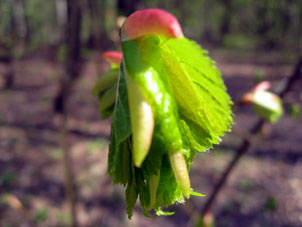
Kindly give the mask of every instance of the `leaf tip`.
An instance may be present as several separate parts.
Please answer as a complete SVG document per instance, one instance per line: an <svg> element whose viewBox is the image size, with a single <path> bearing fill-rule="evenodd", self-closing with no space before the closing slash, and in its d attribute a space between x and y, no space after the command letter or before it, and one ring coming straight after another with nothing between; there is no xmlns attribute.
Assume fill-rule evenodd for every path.
<svg viewBox="0 0 302 227"><path fill-rule="evenodd" d="M176 152L171 152L171 154L169 154L170 163L175 177L177 182L180 186L183 194L185 197L185 198L189 199L191 193L190 181L186 163L183 152L182 151L178 151Z"/></svg>

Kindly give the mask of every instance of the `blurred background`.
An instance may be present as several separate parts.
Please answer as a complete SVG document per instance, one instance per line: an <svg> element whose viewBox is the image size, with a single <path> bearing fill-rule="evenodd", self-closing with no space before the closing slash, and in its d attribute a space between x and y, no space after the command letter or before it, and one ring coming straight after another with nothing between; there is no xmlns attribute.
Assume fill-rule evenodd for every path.
<svg viewBox="0 0 302 227"><path fill-rule="evenodd" d="M280 82L292 74L302 52L302 0L296 0L102 0L0 0L0 226L71 226L75 221L69 210L70 204L75 202L73 212L76 216L78 226L190 226L193 216L199 213L208 197L193 197L185 204L180 204L167 209L176 212L174 216L145 218L137 206L131 221L126 218L124 188L113 184L106 172L110 127L110 120L101 121L96 97L90 93L98 78L111 67L99 56L105 50L120 50L119 29L124 17L139 9L150 8L162 8L174 14L179 20L185 35L201 44L217 63L234 102L238 102L243 94L252 89L255 84L263 80L271 81L272 88L277 88ZM302 84L300 79L284 98L285 113L280 121L272 125L266 124L256 136L253 150L244 156L232 173L208 216L208 223L218 226L302 226L302 117L301 110ZM197 156L190 173L193 189L208 196L234 153L258 118L250 107L238 107L234 115L235 123L232 132L227 134L222 143L210 152L202 153Z"/></svg>

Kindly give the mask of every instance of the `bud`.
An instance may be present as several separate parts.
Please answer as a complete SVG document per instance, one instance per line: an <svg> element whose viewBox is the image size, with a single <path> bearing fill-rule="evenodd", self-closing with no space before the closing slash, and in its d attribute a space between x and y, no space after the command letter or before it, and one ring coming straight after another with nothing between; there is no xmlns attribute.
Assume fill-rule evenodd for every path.
<svg viewBox="0 0 302 227"><path fill-rule="evenodd" d="M280 98L276 95L270 92L266 91L259 91L254 93L252 103L254 111L262 118L267 121L272 123L278 121L281 116L282 116L283 112L282 102Z"/></svg>
<svg viewBox="0 0 302 227"><path fill-rule="evenodd" d="M179 38L183 37L183 33L180 25L177 19L171 14L163 10L159 9L144 9L146 10L141 10L134 13L129 16L123 25L121 31L121 37L123 41L131 39L135 39L142 36L154 34L161 35L171 38Z"/></svg>
<svg viewBox="0 0 302 227"><path fill-rule="evenodd" d="M130 116L132 131L132 141L133 147L132 149L134 165L139 168L146 157L149 151L151 144L153 135L154 125L154 118L152 108L148 101L147 102L146 96L143 92L143 90L140 86L132 77L132 76L126 73L126 80L128 96L130 111Z"/></svg>
<svg viewBox="0 0 302 227"><path fill-rule="evenodd" d="M171 152L170 150L169 157L170 163L175 177L178 184L180 185L182 192L186 198L189 198L190 196L190 181L186 163L183 152L179 151L175 152Z"/></svg>
<svg viewBox="0 0 302 227"><path fill-rule="evenodd" d="M244 94L241 100L242 105L243 104L250 104L252 105L254 110L260 117L269 122L275 122L282 116L283 112L282 102L281 100L277 95L267 91L270 87L270 82L266 81L263 81L258 84L253 88L251 92Z"/></svg>
<svg viewBox="0 0 302 227"><path fill-rule="evenodd" d="M114 64L119 67L121 62L122 57L122 53L117 51L107 51L103 53L102 52L101 57L110 63Z"/></svg>

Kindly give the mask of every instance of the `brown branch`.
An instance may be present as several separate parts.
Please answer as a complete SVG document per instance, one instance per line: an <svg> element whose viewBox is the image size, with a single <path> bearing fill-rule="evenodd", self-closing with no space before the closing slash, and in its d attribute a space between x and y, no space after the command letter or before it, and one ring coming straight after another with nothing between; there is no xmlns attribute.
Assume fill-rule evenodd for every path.
<svg viewBox="0 0 302 227"><path fill-rule="evenodd" d="M201 213L203 215L202 216L208 212L211 208L224 184L225 184L230 174L242 156L248 152L252 147L252 140L250 140L244 139L243 143L241 145L237 150L233 158L225 169L225 170L215 187L206 203ZM265 123L265 121L259 119L255 124L251 130L249 134L253 135L257 134L261 129Z"/></svg>
<svg viewBox="0 0 302 227"><path fill-rule="evenodd" d="M65 185L66 199L69 206L71 218L71 225L72 227L76 227L77 225L76 201L76 195L75 184L72 165L72 159L68 145L68 136L67 123L67 119L66 115L61 115L60 118L60 132L61 146L63 150L63 159L64 175Z"/></svg>
<svg viewBox="0 0 302 227"><path fill-rule="evenodd" d="M229 163L225 169L222 175L218 181L205 204L200 212L202 217L208 212L210 211L220 192L227 181L229 176L236 166L241 158L245 154L251 150L253 145L253 140L244 139L241 145L237 150L233 158ZM299 60L294 69L293 73L288 77L281 81L276 92L282 99L286 93L291 90L294 83L301 77L302 73L302 55ZM253 136L260 132L262 128L266 121L259 119L258 120L251 129L249 134ZM193 221L195 221L196 217L193 217ZM190 225L192 220L189 221Z"/></svg>
<svg viewBox="0 0 302 227"><path fill-rule="evenodd" d="M66 110L66 104L69 97L71 95L72 87L79 76L82 68L81 53L81 49L82 47L80 38L82 22L81 1L77 0L67 0L67 12L68 18L66 28L67 26L66 38L67 54L67 58L65 64L65 72L60 81L59 90L54 100L53 106L55 112L61 114L65 114Z"/></svg>
<svg viewBox="0 0 302 227"><path fill-rule="evenodd" d="M81 40L80 38L82 21L81 0L66 0L67 6L67 27L66 42L68 55L66 61L65 70L65 74L62 78L60 82L60 89L57 96L54 100L54 106L55 112L59 114L60 120L60 126L61 144L63 151L64 156L63 161L65 177L66 198L70 209L71 221L71 227L77 227L76 199L75 181L72 166L72 158L68 144L68 130L66 125L67 119L67 115L66 104L71 94L72 87L75 81L80 74L81 68Z"/></svg>

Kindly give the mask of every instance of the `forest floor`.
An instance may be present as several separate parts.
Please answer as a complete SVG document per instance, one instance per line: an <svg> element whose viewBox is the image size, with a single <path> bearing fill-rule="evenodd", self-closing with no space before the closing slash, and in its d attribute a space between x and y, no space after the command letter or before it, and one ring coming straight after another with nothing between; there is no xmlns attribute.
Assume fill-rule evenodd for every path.
<svg viewBox="0 0 302 227"><path fill-rule="evenodd" d="M0 226L14 227L19 226L67 226L70 221L64 195L64 174L62 162L63 154L60 145L60 134L57 125L57 118L52 109L52 102L58 89L59 78L63 75L62 64L39 56L14 61L13 70L15 75L13 88L0 91ZM253 151L242 159L219 196L213 210L216 226L230 226L234 227L251 226L302 226L302 117L294 119L285 114L278 123L264 128ZM98 112L97 99L91 95L91 90L99 75L108 68L95 53L85 65L80 77L76 82L72 90L72 94L68 102L68 116L69 144L73 159L73 164L77 187L77 210L79 226L137 227L150 226L186 226L195 211L204 205L206 197L192 197L185 203L167 209L175 212L174 216L147 218L142 215L138 206L135 210L132 220L128 221L125 209L124 189L118 185L114 185L106 172L107 164L108 140L110 132L110 120L102 121ZM232 133L228 133L221 144L211 151L198 155L191 169L190 177L195 191L208 195L241 141L244 134L257 119L249 107L240 107L235 114L235 123ZM242 94L252 88L254 84L255 74L261 74L275 86L283 77L291 73L293 65L277 60L268 55L249 58L240 58L217 52L212 55L222 72L229 91L234 101L238 101ZM290 102L298 99L300 84L286 96L286 113ZM0 78L8 69L6 64L0 64Z"/></svg>

